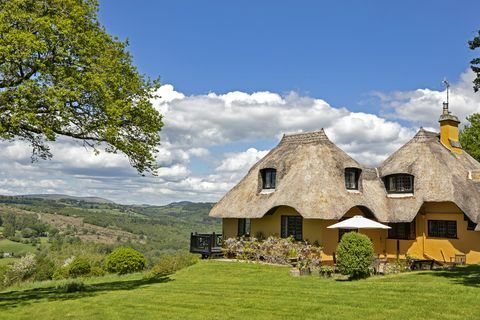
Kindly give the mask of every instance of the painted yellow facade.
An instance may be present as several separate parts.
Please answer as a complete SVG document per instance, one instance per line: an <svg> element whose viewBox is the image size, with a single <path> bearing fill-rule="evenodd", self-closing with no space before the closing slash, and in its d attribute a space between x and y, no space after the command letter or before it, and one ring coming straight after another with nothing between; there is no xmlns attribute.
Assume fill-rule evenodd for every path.
<svg viewBox="0 0 480 320"><path fill-rule="evenodd" d="M376 255L393 259L397 257L404 258L408 255L417 258L433 259L448 262L457 254L465 254L467 264L480 263L480 232L467 230L468 223L464 218L464 214L455 204L448 202L425 203L415 218L415 228L416 238L412 240L406 240L388 239L388 230L361 230L360 232L366 234L373 242ZM323 249L323 261L332 261L337 248L339 237L339 230L326 228L338 221L333 220L311 219L303 219L302 233L303 239L311 243L319 242ZM256 219L251 219L251 236L279 236L281 227L281 215L300 215L292 207L279 207L272 214ZM428 237L428 220L454 220L457 224L457 239L452 239ZM238 226L238 218L223 218L223 232L224 238L237 238ZM358 207L354 207L346 213L344 217L350 217L356 215L365 215Z"/></svg>
<svg viewBox="0 0 480 320"><path fill-rule="evenodd" d="M459 144L459 133L458 122L451 120L442 120L440 126L440 140L442 144L452 151L456 153L461 154L462 152L462 148L459 148L452 145L452 142Z"/></svg>

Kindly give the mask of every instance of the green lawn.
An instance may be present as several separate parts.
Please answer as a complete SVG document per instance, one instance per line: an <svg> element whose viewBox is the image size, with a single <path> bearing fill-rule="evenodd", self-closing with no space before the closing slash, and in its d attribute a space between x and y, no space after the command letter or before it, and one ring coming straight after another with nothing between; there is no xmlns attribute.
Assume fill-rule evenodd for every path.
<svg viewBox="0 0 480 320"><path fill-rule="evenodd" d="M214 261L203 261L168 278L155 282L144 281L141 274L123 277L109 276L89 281L85 292L67 294L54 289L55 282L25 285L12 291L0 293L0 319L7 319L114 319L313 319L479 319L478 300L480 296L480 266L473 266L446 271L428 271L373 278L354 282L323 279L317 276L294 278L288 275L289 268L272 266Z"/></svg>
<svg viewBox="0 0 480 320"><path fill-rule="evenodd" d="M15 242L7 239L3 239L1 240L0 241L0 252L12 252L15 254L31 252L35 252L36 248L30 244L24 244L19 242Z"/></svg>

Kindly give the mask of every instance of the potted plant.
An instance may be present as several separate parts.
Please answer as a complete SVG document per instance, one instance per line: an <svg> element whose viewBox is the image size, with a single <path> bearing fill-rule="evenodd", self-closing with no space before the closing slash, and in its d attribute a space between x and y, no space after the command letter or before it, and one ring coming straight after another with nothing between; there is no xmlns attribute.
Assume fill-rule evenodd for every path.
<svg viewBox="0 0 480 320"><path fill-rule="evenodd" d="M305 259L300 259L298 263L298 268L300 271L300 275L310 275L311 273L311 260L307 258Z"/></svg>
<svg viewBox="0 0 480 320"><path fill-rule="evenodd" d="M320 276L327 278L331 277L334 272L334 268L332 266L322 265L321 267L320 265L319 272Z"/></svg>
<svg viewBox="0 0 480 320"><path fill-rule="evenodd" d="M292 267L296 267L298 263L298 250L297 252L296 248L293 247L289 249L288 255L289 261L292 266Z"/></svg>

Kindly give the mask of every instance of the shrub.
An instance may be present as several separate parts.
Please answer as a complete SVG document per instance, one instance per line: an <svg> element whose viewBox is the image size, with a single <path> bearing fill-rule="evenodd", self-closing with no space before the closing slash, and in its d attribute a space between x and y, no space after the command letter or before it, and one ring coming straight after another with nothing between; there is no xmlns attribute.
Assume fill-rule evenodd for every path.
<svg viewBox="0 0 480 320"><path fill-rule="evenodd" d="M77 277L86 275L90 273L91 271L91 266L88 260L84 258L80 257L77 257L69 264L68 271L70 277Z"/></svg>
<svg viewBox="0 0 480 320"><path fill-rule="evenodd" d="M69 278L69 268L67 267L58 267L54 272L52 276L52 279L57 280L61 279L65 279Z"/></svg>
<svg viewBox="0 0 480 320"><path fill-rule="evenodd" d="M132 248L126 247L119 247L110 254L106 259L105 268L108 272L121 274L125 274L140 271L145 268L146 260L143 254L137 251Z"/></svg>
<svg viewBox="0 0 480 320"><path fill-rule="evenodd" d="M4 281L6 285L11 285L11 284L23 281L31 277L35 271L36 263L35 256L30 253L16 261L10 265L8 267L5 274Z"/></svg>
<svg viewBox="0 0 480 320"><path fill-rule="evenodd" d="M96 266L92 266L90 271L90 275L93 276L97 277L100 276L104 276L106 271L101 268Z"/></svg>
<svg viewBox="0 0 480 320"><path fill-rule="evenodd" d="M174 273L179 270L194 264L196 263L198 258L190 254L186 254L178 253L176 254L172 254L163 256L158 263L153 266L148 275L149 278L164 277Z"/></svg>
<svg viewBox="0 0 480 320"><path fill-rule="evenodd" d="M324 277L331 277L334 272L334 268L331 266L326 265L324 266L320 266L319 270L319 274Z"/></svg>
<svg viewBox="0 0 480 320"><path fill-rule="evenodd" d="M39 258L37 256L37 265L34 276L34 280L37 281L49 280L52 279L54 273L55 267L55 265L53 261L47 257L43 257Z"/></svg>
<svg viewBox="0 0 480 320"><path fill-rule="evenodd" d="M372 241L365 235L354 232L349 232L343 236L338 246L337 263L337 267L341 274L347 275L352 279L356 279L368 277L370 274L370 270L374 256L374 251Z"/></svg>
<svg viewBox="0 0 480 320"><path fill-rule="evenodd" d="M55 289L61 292L67 293L80 292L84 291L86 290L86 286L83 282L79 281L72 281L64 283L63 283L56 286Z"/></svg>

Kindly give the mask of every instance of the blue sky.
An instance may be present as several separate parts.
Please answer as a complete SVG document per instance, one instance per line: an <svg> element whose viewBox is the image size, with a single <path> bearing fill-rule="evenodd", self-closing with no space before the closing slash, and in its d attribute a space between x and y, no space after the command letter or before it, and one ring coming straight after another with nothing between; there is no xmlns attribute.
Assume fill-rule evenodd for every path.
<svg viewBox="0 0 480 320"><path fill-rule="evenodd" d="M284 93L292 90L310 96L319 96L336 106L348 106L352 111L365 110L376 113L378 106L369 104L369 93L376 91L412 90L421 87L440 88L444 75L453 81L466 69L473 53L467 47L467 40L472 38L479 27L480 1L217 1L154 1L102 0L100 10L100 18L110 32L130 42L130 49L141 71L153 77L160 75L163 83L173 83L177 89L186 94L198 94L211 92L224 93L236 90L251 92L265 90Z"/></svg>
<svg viewBox="0 0 480 320"><path fill-rule="evenodd" d="M467 42L480 27L480 1L192 1L100 0L99 19L109 33L129 41L129 48L140 71L152 77L161 77L160 98L151 101L155 108L165 116L157 160L160 167L158 176L139 177L123 155L87 153L80 143L63 138L52 144L53 160L34 163L30 162L31 148L21 141L0 142L0 194L64 193L81 196L100 196L122 203L165 204L174 201L217 201L244 176L250 167L276 145L283 133L318 130L323 127L330 139L358 161L366 165L375 166L413 137L420 126L436 132L445 94L442 81L445 76L451 81L451 110L465 123L465 117L480 110L480 95L472 91L473 74L467 65L475 53L468 49Z"/></svg>

